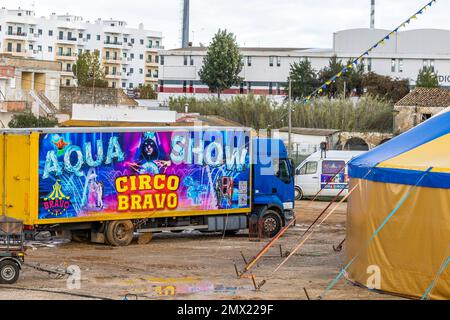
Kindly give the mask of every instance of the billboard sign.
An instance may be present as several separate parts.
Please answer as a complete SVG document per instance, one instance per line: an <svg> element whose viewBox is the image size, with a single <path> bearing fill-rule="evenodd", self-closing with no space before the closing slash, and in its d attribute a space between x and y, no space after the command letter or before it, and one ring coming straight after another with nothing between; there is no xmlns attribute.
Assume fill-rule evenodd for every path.
<svg viewBox="0 0 450 320"><path fill-rule="evenodd" d="M161 212L193 212L217 210L245 209L250 208L250 133L245 130L221 130L188 131L184 130L137 132L48 133L40 135L39 166L39 219L98 217L105 215L121 215L133 213L155 217Z"/></svg>

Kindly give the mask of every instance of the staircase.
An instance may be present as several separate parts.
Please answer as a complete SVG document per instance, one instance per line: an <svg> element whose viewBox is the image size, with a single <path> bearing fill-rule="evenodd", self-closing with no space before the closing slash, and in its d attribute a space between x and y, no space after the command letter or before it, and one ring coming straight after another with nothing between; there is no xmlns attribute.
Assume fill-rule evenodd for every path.
<svg viewBox="0 0 450 320"><path fill-rule="evenodd" d="M51 115L58 113L58 109L54 106L52 102L46 97L44 92L31 90L29 93L34 103L36 103L39 109L39 113L43 112L46 116Z"/></svg>

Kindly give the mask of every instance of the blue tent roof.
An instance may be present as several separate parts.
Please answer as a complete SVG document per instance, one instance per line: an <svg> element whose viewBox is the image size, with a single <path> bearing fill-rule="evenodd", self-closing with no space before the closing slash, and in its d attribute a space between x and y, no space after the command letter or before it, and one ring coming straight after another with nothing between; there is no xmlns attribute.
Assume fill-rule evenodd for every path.
<svg viewBox="0 0 450 320"><path fill-rule="evenodd" d="M426 169L422 171L400 169L396 168L382 167L377 167L384 162L421 146L450 133L450 112L445 112L436 116L407 132L364 154L353 159L349 164L349 173L350 177L380 182L400 184L415 185L419 179L423 176ZM441 172L429 172L419 185L421 186L439 188L450 188L450 174ZM450 159L450 146L443 145L442 148L446 149Z"/></svg>

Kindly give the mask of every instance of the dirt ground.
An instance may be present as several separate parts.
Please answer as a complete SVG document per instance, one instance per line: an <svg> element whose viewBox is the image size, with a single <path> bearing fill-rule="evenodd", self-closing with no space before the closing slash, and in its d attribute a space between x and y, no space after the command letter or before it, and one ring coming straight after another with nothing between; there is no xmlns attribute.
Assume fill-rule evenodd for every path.
<svg viewBox="0 0 450 320"><path fill-rule="evenodd" d="M246 232L224 238L217 234L207 235L195 232L178 234L166 233L156 235L150 244L144 245L135 244L125 248L115 248L103 245L70 243L51 248L39 248L27 252L27 261L45 266L78 266L81 271L80 289L67 289L67 279L54 279L43 273L25 267L17 284L12 287L0 287L0 299L91 299L95 298L124 299L128 294L128 299L272 299L306 300L305 287L311 299L317 298L336 275L342 266L345 249L337 254L332 248L345 238L345 229L346 205L344 204L320 227L297 253L277 273L271 274L281 261L280 250L287 251L299 243L299 237L327 204L326 202L298 202L296 211L300 214L300 221L284 235L252 271L258 283L267 278L266 284L259 291L255 291L252 280L248 278L237 279L234 262L241 271L244 265L241 253L248 259L254 256L268 241L250 242ZM327 294L326 299L398 299L388 295L383 295L353 286L345 280L341 280L332 291ZM54 291L72 294L55 293Z"/></svg>

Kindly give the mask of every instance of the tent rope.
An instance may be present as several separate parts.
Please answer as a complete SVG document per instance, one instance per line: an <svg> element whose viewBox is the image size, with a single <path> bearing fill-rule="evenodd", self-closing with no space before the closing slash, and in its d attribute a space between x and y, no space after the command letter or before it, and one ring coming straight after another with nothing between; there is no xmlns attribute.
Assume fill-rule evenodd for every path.
<svg viewBox="0 0 450 320"><path fill-rule="evenodd" d="M434 167L430 167L427 171L425 171L416 183L400 201L397 205L387 217L370 238L360 252L357 253L341 271L336 277L328 286L324 291L319 297L319 299L323 299L328 292L333 289L333 288L347 271L348 269L353 263L361 254L363 250L367 248L378 234L390 220L394 215L401 207L404 203L418 186L433 168Z"/></svg>
<svg viewBox="0 0 450 320"><path fill-rule="evenodd" d="M432 291L436 285L439 279L443 272L446 268L450 262L450 254L448 254L446 261L444 257L444 259L439 270L433 279L433 280L430 285L427 289L423 296L422 295L421 300L425 300L427 297ZM450 251L450 247L449 245L447 252Z"/></svg>

